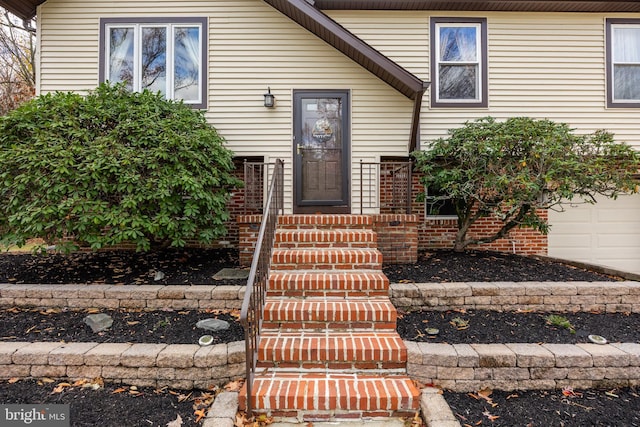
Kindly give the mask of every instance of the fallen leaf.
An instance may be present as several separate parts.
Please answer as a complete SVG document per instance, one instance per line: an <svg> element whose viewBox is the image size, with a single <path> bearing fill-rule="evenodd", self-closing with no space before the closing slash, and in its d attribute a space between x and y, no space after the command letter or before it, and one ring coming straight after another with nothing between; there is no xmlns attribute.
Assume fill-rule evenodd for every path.
<svg viewBox="0 0 640 427"><path fill-rule="evenodd" d="M127 390L126 389L126 388L121 387L116 389L112 392L112 394L116 394L121 393Z"/></svg>
<svg viewBox="0 0 640 427"><path fill-rule="evenodd" d="M183 423L181 416L178 413L177 416L175 420L169 422L166 426L169 427L181 427Z"/></svg>
<svg viewBox="0 0 640 427"><path fill-rule="evenodd" d="M567 386L562 389L562 394L567 397L582 397L583 394L579 392L574 391L572 387Z"/></svg>
<svg viewBox="0 0 640 427"><path fill-rule="evenodd" d="M189 395L182 394L178 394L177 399L178 397L178 402L183 402L189 399L189 397L193 394L191 393L187 394Z"/></svg>
<svg viewBox="0 0 640 427"><path fill-rule="evenodd" d="M195 422L198 423L202 420L201 419L205 417L206 415L205 410L206 409L202 408L195 411L194 410L194 415L196 415L196 419Z"/></svg>
<svg viewBox="0 0 640 427"><path fill-rule="evenodd" d="M480 397L486 400L491 400L490 397L490 396L492 393L492 389L488 388L484 388L480 390L477 393Z"/></svg>
<svg viewBox="0 0 640 427"><path fill-rule="evenodd" d="M244 383L244 380L237 380L229 383L224 386L225 390L231 392L240 391Z"/></svg>
<svg viewBox="0 0 640 427"><path fill-rule="evenodd" d="M43 377L45 378L41 378L41 381L44 383L51 383L55 382L55 380L47 377Z"/></svg>
<svg viewBox="0 0 640 427"><path fill-rule="evenodd" d="M126 321L127 325L131 326L136 325L142 323L139 321Z"/></svg>
<svg viewBox="0 0 640 427"><path fill-rule="evenodd" d="M488 412L488 411L484 411L486 412L483 412L483 415L487 417L489 420L493 422L494 421L501 417L499 416L493 415Z"/></svg>
<svg viewBox="0 0 640 427"><path fill-rule="evenodd" d="M17 377L13 377L8 380L9 385L10 384L11 384L15 383L21 379Z"/></svg>

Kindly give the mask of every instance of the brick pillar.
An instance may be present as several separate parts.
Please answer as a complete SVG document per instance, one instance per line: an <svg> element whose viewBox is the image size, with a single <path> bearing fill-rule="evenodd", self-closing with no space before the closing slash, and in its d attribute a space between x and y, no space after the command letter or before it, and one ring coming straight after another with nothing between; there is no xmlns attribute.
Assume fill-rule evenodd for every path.
<svg viewBox="0 0 640 427"><path fill-rule="evenodd" d="M374 230L378 236L378 248L383 255L383 264L411 264L417 262L418 252L418 231L419 215L395 214L378 214L373 216Z"/></svg>
<svg viewBox="0 0 640 427"><path fill-rule="evenodd" d="M238 215L236 218L236 222L238 226L239 241L238 245L239 253L239 262L241 266L249 267L251 264L259 232L262 219L262 215Z"/></svg>

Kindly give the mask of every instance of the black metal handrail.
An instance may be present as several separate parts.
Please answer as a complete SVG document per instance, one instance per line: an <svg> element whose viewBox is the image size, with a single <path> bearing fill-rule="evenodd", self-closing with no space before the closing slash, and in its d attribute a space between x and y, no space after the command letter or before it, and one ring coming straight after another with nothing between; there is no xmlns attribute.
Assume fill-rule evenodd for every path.
<svg viewBox="0 0 640 427"><path fill-rule="evenodd" d="M253 408L251 398L257 358L257 352L263 316L263 312L266 295L266 287L269 273L273 243L279 214L283 209L283 180L284 162L278 158L275 165L266 201L263 210L263 215L261 225L256 243L253 259L242 306L240 320L245 330L246 360L246 399L247 415L251 416Z"/></svg>
<svg viewBox="0 0 640 427"><path fill-rule="evenodd" d="M413 164L411 161L397 162L366 162L360 161L360 213L363 213L364 208L376 208L380 210L380 213L396 213L400 212L410 214L412 209L412 189L413 181L412 174Z"/></svg>

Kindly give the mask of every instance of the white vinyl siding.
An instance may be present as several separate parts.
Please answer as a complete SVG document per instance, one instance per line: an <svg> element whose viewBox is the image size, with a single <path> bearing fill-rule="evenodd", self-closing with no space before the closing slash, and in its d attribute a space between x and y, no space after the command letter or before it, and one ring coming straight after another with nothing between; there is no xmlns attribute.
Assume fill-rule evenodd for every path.
<svg viewBox="0 0 640 427"><path fill-rule="evenodd" d="M376 161L382 156L407 156L412 109L412 102L345 56L301 27L261 0L207 1L171 1L162 3L147 1L86 2L78 0L48 0L39 9L39 28L42 40L40 93L62 90L86 91L98 85L99 18L208 17L208 68L207 117L227 141L227 146L238 156L264 156L267 162L281 157L285 162L285 191L286 209L291 209L292 129L292 98L294 89L345 89L351 92L351 145L352 183L358 179L360 161ZM276 98L276 109L268 109L263 106L263 96L268 86ZM351 194L353 209L359 211L358 194Z"/></svg>
<svg viewBox="0 0 640 427"><path fill-rule="evenodd" d="M40 55L38 93L60 90L86 91L95 87L99 79L99 18L206 17L208 21L207 117L226 139L229 147L239 156L264 156L267 161L282 157L285 162L287 201L291 204L292 130L292 98L294 89L350 89L351 101L352 184L357 185L359 160L376 161L383 156L407 156L413 102L261 0L194 0L157 2L148 0L116 1L47 0L38 10ZM488 44L488 108L463 108L431 109L428 104L429 93L425 94L421 118L420 141L425 144L466 121L489 115L497 117L528 116L566 122L582 133L605 128L615 133L618 140L625 141L640 149L640 122L637 109L607 109L605 83L605 19L637 17L632 14L609 16L600 14L536 13L358 11L326 11L332 18L426 82L430 80L429 24L431 17L487 18ZM276 98L277 108L269 110L263 106L263 96L268 86ZM354 212L359 208L355 192L352 196Z"/></svg>

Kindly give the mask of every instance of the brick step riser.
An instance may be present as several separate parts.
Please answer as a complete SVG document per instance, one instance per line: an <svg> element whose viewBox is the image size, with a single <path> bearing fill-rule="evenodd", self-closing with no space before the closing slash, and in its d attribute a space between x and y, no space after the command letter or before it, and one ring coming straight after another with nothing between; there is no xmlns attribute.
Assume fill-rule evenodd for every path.
<svg viewBox="0 0 640 427"><path fill-rule="evenodd" d="M272 322L264 320L262 325L263 329L272 330L280 330L287 332L298 331L302 329L316 332L337 331L394 331L396 328L396 322L337 322L320 322L316 321L296 322L292 321L288 322Z"/></svg>
<svg viewBox="0 0 640 427"><path fill-rule="evenodd" d="M339 290L288 290L275 290L267 291L267 297L281 297L304 298L314 298L318 297L337 298L368 298L386 296L390 295L388 290L367 290L363 291Z"/></svg>
<svg viewBox="0 0 640 427"><path fill-rule="evenodd" d="M286 308L286 301L281 307L276 306L266 307L264 311L263 322L277 322L285 324L292 322L296 323L301 322L328 322L336 324L344 324L365 322L368 323L391 323L395 324L397 319L397 312L394 310L386 310L383 308L379 311L374 311L375 307L369 306L355 310L350 310L344 306L340 307L301 305L294 307Z"/></svg>
<svg viewBox="0 0 640 427"><path fill-rule="evenodd" d="M351 248L358 249L377 249L377 239L375 233L368 231L352 231L338 230L336 231L280 231L276 233L274 247L280 249L319 249L334 248L347 249Z"/></svg>
<svg viewBox="0 0 640 427"><path fill-rule="evenodd" d="M328 343L324 340L312 338L307 340L294 342L290 339L265 338L264 333L258 351L258 360L268 363L292 362L296 363L321 362L336 362L345 363L366 362L370 363L407 362L407 351L399 337L397 339L380 340L376 343L375 336L371 334L373 339L344 338L335 340L335 342Z"/></svg>
<svg viewBox="0 0 640 427"><path fill-rule="evenodd" d="M373 226L373 217L364 215L281 215L278 219L278 229L297 229L301 230L318 229L371 229Z"/></svg>
<svg viewBox="0 0 640 427"><path fill-rule="evenodd" d="M375 270L380 271L382 268L382 256L378 251L370 250L359 250L355 251L349 250L328 249L319 251L305 250L301 251L295 250L274 250L272 257L271 266L272 270L276 271L281 270L336 270L340 271L349 270Z"/></svg>
<svg viewBox="0 0 640 427"><path fill-rule="evenodd" d="M367 362L339 361L315 362L311 361L303 362L283 362L270 361L259 359L256 365L259 368L267 368L272 372L277 371L290 373L294 373L310 371L336 371L352 373L373 373L382 375L385 374L400 374L406 372L406 361L400 362L389 362L371 361Z"/></svg>
<svg viewBox="0 0 640 427"><path fill-rule="evenodd" d="M298 292L303 291L307 292L320 291L361 292L377 292L388 297L389 281L384 275L375 272L367 273L356 273L348 274L313 272L275 272L270 276L267 288L269 292Z"/></svg>
<svg viewBox="0 0 640 427"><path fill-rule="evenodd" d="M329 272L333 271L338 272L346 271L369 270L381 269L381 263L334 263L330 262L324 263L284 263L276 262L271 264L271 269L274 271L291 271L300 269L320 271Z"/></svg>
<svg viewBox="0 0 640 427"><path fill-rule="evenodd" d="M394 412L399 410L408 411L417 409L419 403L417 398L412 397L415 387L407 380L393 381L392 376L371 378L367 380L358 380L350 379L348 374L334 376L319 374L304 375L297 379L290 379L299 375L295 374L288 378L286 373L276 377L270 375L262 378L257 377L254 383L254 389L252 397L253 406L258 412L262 410L268 413L275 411L285 411L297 415L301 412L317 412L334 413L338 410L345 410L370 413L380 411Z"/></svg>

